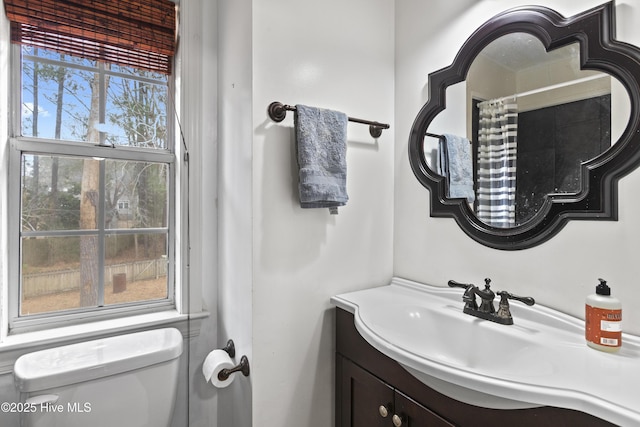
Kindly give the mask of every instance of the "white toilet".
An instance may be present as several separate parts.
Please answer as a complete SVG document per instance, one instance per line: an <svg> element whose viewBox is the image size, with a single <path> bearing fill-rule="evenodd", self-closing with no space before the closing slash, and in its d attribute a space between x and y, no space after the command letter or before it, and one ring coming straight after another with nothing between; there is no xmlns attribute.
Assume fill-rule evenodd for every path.
<svg viewBox="0 0 640 427"><path fill-rule="evenodd" d="M157 427L170 426L176 395L180 356L182 352L182 334L174 327L124 335L53 348L23 355L14 364L14 374L16 386L20 391L24 409L21 414L21 427Z"/></svg>

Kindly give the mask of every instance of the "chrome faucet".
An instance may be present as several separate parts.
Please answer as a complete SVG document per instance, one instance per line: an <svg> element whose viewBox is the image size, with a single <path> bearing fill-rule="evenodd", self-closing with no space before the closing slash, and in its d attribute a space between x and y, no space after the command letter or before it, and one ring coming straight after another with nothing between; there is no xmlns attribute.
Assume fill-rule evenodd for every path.
<svg viewBox="0 0 640 427"><path fill-rule="evenodd" d="M513 324L513 319L509 307L509 299L518 300L529 306L535 305L535 300L531 297L523 297L517 296L505 291L501 291L496 294L500 296L497 312L494 305L495 294L490 288L491 278L485 278L485 286L483 290L479 289L476 285L459 283L453 280L448 281L449 287L457 287L465 289L462 299L465 304L463 312L470 315L497 323L509 325ZM476 296L480 297L481 300L480 305L477 305Z"/></svg>

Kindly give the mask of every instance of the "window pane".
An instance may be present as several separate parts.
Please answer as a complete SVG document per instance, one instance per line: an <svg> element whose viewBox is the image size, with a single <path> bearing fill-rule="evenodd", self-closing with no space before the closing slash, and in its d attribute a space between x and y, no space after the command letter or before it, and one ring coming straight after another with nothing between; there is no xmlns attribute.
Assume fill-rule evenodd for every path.
<svg viewBox="0 0 640 427"><path fill-rule="evenodd" d="M167 109L168 77L161 74L108 64L100 64L40 49L23 49L22 68L22 135L43 138L161 149L167 150ZM114 73L123 73L124 77Z"/></svg>
<svg viewBox="0 0 640 427"><path fill-rule="evenodd" d="M22 239L23 257L20 316L98 306L101 292L98 271L97 245L99 240L97 235L67 237L31 237ZM167 299L168 295L168 278L167 237L165 233L155 234L112 235L105 238L106 261L104 265L104 304L108 305Z"/></svg>
<svg viewBox="0 0 640 427"><path fill-rule="evenodd" d="M39 237L39 238L22 238L21 316L25 315L73 309L81 307L80 289L81 277L80 264L81 248L81 237ZM82 236L90 239L96 236Z"/></svg>
<svg viewBox="0 0 640 427"><path fill-rule="evenodd" d="M22 169L21 191L22 231L38 231L95 229L98 215L97 195L100 191L100 160L63 156L23 154L21 163ZM166 227L168 206L168 165L163 163L105 160L105 229L124 228L148 228Z"/></svg>
<svg viewBox="0 0 640 427"><path fill-rule="evenodd" d="M79 158L43 155L23 154L21 158L21 215L23 231L76 230L80 228L80 198L82 177L85 170L85 161ZM89 164L85 172L90 173Z"/></svg>
<svg viewBox="0 0 640 427"><path fill-rule="evenodd" d="M74 69L67 67L24 59L22 71L22 135L53 139L61 139L75 141L85 141L87 137L87 126L91 105L91 83L96 73Z"/></svg>
<svg viewBox="0 0 640 427"><path fill-rule="evenodd" d="M166 227L167 223L168 197L168 165L159 163L126 161L106 160L106 203L105 228L109 229Z"/></svg>
<svg viewBox="0 0 640 427"><path fill-rule="evenodd" d="M167 149L166 135L166 113L167 85L163 86L125 78L111 76L109 80L106 110L108 120L105 129L107 133L107 143L111 144L137 147Z"/></svg>
<svg viewBox="0 0 640 427"><path fill-rule="evenodd" d="M166 234L137 234L133 235L113 235L106 238L105 247L107 260L104 273L106 285L104 295L105 305L142 301L163 299L167 299L167 243Z"/></svg>

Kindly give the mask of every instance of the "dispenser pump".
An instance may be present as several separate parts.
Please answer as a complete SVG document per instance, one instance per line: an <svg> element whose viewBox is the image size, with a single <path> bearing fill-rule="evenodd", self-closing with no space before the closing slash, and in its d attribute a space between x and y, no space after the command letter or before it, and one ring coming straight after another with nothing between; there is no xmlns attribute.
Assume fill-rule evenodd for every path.
<svg viewBox="0 0 640 427"><path fill-rule="evenodd" d="M600 283L596 286L596 294L608 296L611 295L611 291L609 286L607 284L606 280L599 278Z"/></svg>

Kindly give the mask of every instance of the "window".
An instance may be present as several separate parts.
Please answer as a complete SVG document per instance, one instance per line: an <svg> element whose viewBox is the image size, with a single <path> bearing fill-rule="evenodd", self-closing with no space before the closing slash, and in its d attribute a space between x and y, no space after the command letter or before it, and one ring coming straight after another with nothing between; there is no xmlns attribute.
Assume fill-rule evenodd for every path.
<svg viewBox="0 0 640 427"><path fill-rule="evenodd" d="M11 37L15 44L12 59L14 90L10 169L10 230L15 230L10 239L10 327L15 330L40 328L57 322L161 310L174 306L174 259L176 158L170 123L172 115L171 96L170 55L151 53L151 61L118 38L116 47L99 34L95 37L58 31L64 23L52 27L48 22L66 18L62 12L58 18L52 5L64 12L67 4L51 0L5 0L6 13L12 22ZM167 1L119 0L118 7L127 4L164 3L165 15L175 6ZM95 13L108 19L120 19L118 14L99 10L99 1L93 10L82 9L81 13ZM93 21L77 13L74 17L88 28ZM130 17L141 35L150 32L141 30L139 19ZM26 1L25 19L20 13ZM150 13L148 8L139 13L146 15Z"/></svg>

